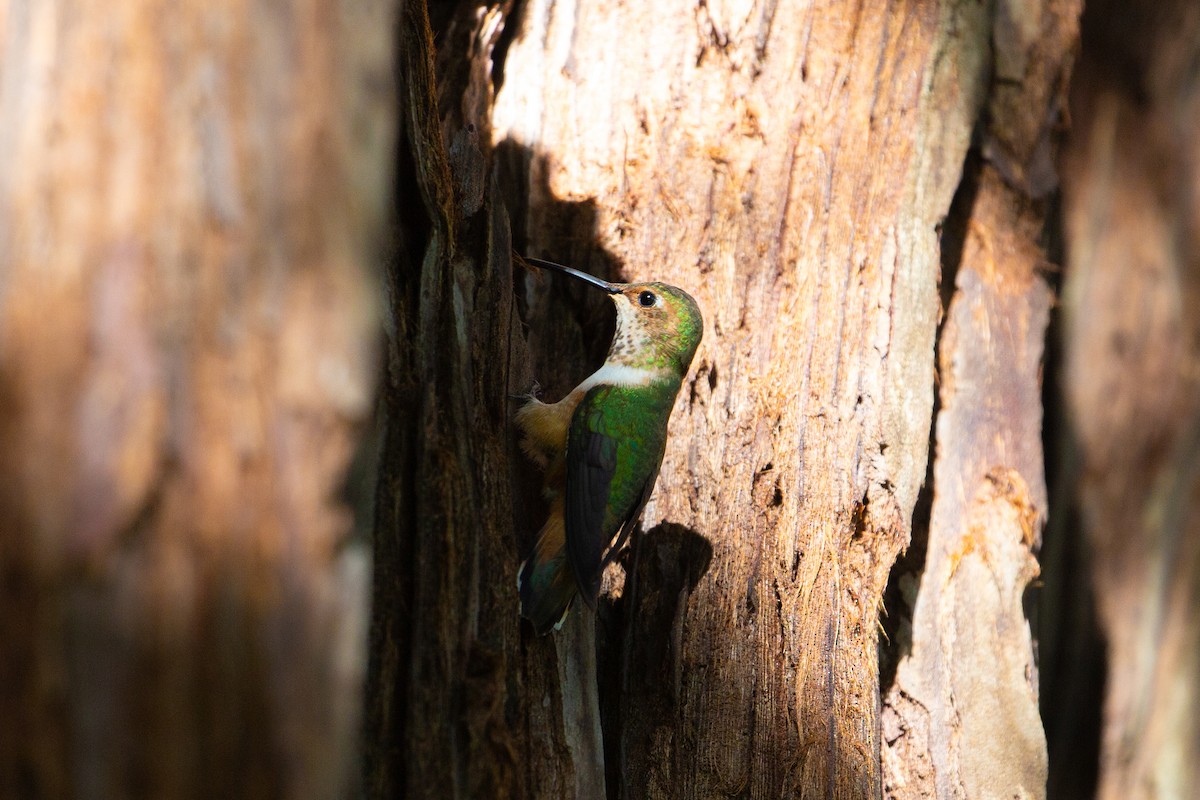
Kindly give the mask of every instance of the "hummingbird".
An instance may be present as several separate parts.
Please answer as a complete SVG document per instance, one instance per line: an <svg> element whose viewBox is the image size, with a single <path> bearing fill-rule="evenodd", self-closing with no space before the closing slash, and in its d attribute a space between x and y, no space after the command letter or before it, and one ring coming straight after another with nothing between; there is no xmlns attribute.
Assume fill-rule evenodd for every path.
<svg viewBox="0 0 1200 800"><path fill-rule="evenodd" d="M569 275L607 293L617 307L615 333L604 364L556 403L544 403L531 395L515 416L524 452L544 470L543 489L550 509L531 556L520 566L517 583L522 615L530 620L539 636L560 628L577 592L594 611L604 568L615 557L636 524L653 490L665 450L668 423L676 398L703 335L701 309L686 291L664 283L610 283L584 272L549 261L525 257L527 264Z"/></svg>

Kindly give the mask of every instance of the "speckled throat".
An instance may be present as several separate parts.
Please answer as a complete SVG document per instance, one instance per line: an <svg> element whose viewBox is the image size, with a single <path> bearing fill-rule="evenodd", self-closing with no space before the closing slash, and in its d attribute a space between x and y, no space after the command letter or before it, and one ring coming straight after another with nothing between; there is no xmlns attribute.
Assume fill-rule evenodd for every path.
<svg viewBox="0 0 1200 800"><path fill-rule="evenodd" d="M626 303L620 301L621 296L617 295L615 304L617 309L616 326L613 340L606 358L606 363L640 367L655 366L654 362L658 360L652 351L654 338L651 334L647 320Z"/></svg>

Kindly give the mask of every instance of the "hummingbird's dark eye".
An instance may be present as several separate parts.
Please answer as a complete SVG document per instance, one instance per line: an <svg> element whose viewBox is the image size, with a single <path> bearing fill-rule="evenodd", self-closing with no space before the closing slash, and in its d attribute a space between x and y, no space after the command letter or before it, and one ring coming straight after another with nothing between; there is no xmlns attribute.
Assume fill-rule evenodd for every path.
<svg viewBox="0 0 1200 800"><path fill-rule="evenodd" d="M657 299L655 294L652 292L647 290L640 293L638 297L638 301L642 307L651 307L655 305Z"/></svg>

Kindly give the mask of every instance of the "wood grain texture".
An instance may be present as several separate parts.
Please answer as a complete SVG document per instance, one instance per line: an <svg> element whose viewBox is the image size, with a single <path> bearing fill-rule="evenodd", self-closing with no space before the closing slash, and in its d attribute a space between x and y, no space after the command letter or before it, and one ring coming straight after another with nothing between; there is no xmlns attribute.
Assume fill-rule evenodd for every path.
<svg viewBox="0 0 1200 800"><path fill-rule="evenodd" d="M389 10L384 2L337 9L321 3L168 3L149 1L96 5L66 2L8 3L0 15L0 397L0 564L5 600L0 606L0 717L0 795L16 797L330 797L351 787L366 620L366 548L349 539L353 519L338 494L372 403L379 308L371 264L383 215L391 140Z"/></svg>
<svg viewBox="0 0 1200 800"><path fill-rule="evenodd" d="M371 797L487 798L564 797L572 795L573 779L561 735L530 736L525 717L538 719L537 731L562 730L544 720L564 715L555 666L544 657L552 641L526 655L521 641L515 580L519 563L514 518L531 523L515 506L510 465L517 462L515 441L510 439L510 374L521 379L525 357L515 313L508 220L486 167L487 142L479 139L478 103L488 104L495 16L483 18L470 9L447 23L446 39L466 61L438 90L431 29L424 0L409 0L400 6L397 30L401 156L396 181L397 256L387 270L390 319L387 372L381 407L383 425L374 539L375 571L366 717L366 794Z"/></svg>
<svg viewBox="0 0 1200 800"><path fill-rule="evenodd" d="M952 2L549 3L437 5L431 30L421 3L407 3L401 25L403 128L399 220L402 254L391 273L394 316L378 518L370 782L374 793L448 797L878 797L896 776L929 768L929 795L937 795L935 775L982 795L1019 784L1038 797L1045 772L1030 636L1021 605L1047 503L1040 468L1038 381L1050 294L1038 272L1064 64L1073 46L1073 5ZM611 307L582 288L505 269L508 230L499 188L518 251L566 262L609 279L665 279L696 295L706 315L705 340L674 411L667 457L640 536L607 577L597 616L576 609L555 638L534 638L516 619L515 569L541 523L537 476L512 441L510 396L534 389L556 400L599 364L611 330ZM945 336L939 557L923 587L922 656L953 656L919 687L938 714L970 699L971 708L935 719L942 749L887 747L881 768L878 608L895 557L908 541L913 508L927 469L938 309L939 237L974 129L982 135L961 278Z"/></svg>

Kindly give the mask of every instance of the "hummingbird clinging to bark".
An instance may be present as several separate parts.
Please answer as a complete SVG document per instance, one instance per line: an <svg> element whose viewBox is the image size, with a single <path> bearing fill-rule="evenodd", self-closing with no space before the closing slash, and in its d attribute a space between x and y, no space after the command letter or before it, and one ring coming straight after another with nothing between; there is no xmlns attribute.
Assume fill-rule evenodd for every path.
<svg viewBox="0 0 1200 800"><path fill-rule="evenodd" d="M610 283L583 272L541 259L524 258L530 264L568 274L608 293L617 308L616 330L604 365L556 403L546 404L532 397L515 415L525 452L544 469L544 491L551 507L532 554L522 565L517 578L522 615L530 620L539 635L560 627L577 591L594 611L604 567L617 553L637 521L653 489L665 450L668 421L676 398L702 337L702 316L694 299L683 290L663 283Z"/></svg>

